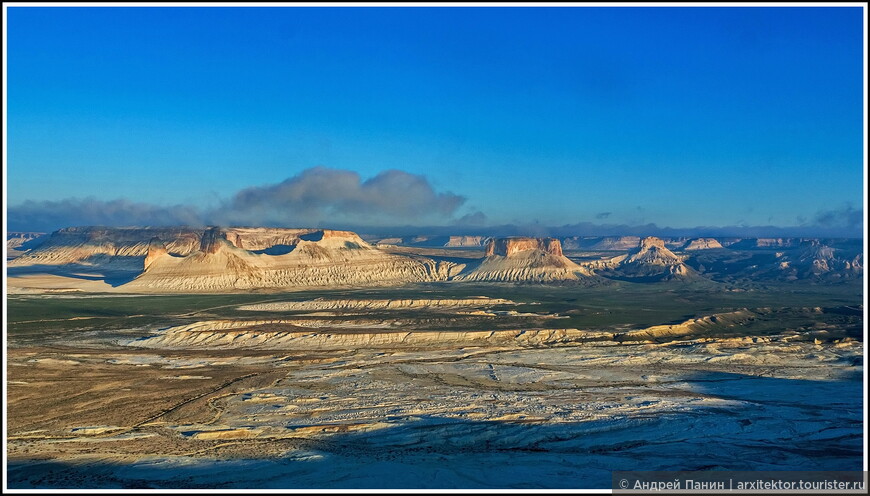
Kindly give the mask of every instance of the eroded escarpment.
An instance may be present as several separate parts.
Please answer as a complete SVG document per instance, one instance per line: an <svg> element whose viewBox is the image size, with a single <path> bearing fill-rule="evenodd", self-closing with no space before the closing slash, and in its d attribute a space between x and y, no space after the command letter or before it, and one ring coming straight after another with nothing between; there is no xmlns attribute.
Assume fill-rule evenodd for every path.
<svg viewBox="0 0 870 496"><path fill-rule="evenodd" d="M410 299L320 299L300 301L274 302L239 306L238 310L253 311L313 311L336 310L389 310L422 309L426 310L463 307L472 308L483 308L498 305L512 305L516 303L508 299L481 297L473 298L451 299L424 299L420 298Z"/></svg>
<svg viewBox="0 0 870 496"><path fill-rule="evenodd" d="M17 272L42 271L62 281L72 281L72 285L81 284L75 273L82 271L115 278L119 284L99 289L127 292L219 292L249 289L400 285L417 282L443 281L461 270L462 264L423 257L389 253L368 244L354 232L320 229L229 228L210 227L205 229L177 228L70 228L55 232L42 246L11 262ZM69 278L59 277L68 272Z"/></svg>
<svg viewBox="0 0 870 496"><path fill-rule="evenodd" d="M465 330L444 330L426 327L412 320L363 317L329 318L225 319L204 321L170 327L148 336L125 341L125 345L147 348L185 349L336 350L381 348L404 349L424 347L428 349L449 349L466 346L523 347L580 345L592 342L617 344L629 342L655 343L678 339L734 334L751 325L764 330L766 325L780 326L779 321L794 312L815 313L813 309L788 310L786 314L768 309L743 309L690 319L676 324L657 325L617 331L608 330L565 328L526 328ZM334 308L354 309L352 304L331 305L329 301L313 300L309 302L296 302L297 307L282 304L248 307L257 310L306 310ZM775 340L785 342L803 339L800 333L777 334ZM381 302L374 302L376 308Z"/></svg>

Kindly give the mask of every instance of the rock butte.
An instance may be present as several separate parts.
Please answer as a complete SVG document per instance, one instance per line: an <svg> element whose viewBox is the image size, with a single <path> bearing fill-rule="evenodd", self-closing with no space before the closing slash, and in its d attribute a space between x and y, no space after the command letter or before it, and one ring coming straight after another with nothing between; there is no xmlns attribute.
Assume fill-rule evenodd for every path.
<svg viewBox="0 0 870 496"><path fill-rule="evenodd" d="M607 267L616 269L629 276L636 277L682 277L690 274L691 270L683 262L683 258L675 254L666 247L663 240L656 237L646 237L641 240L639 247L628 254L612 258L603 265Z"/></svg>
<svg viewBox="0 0 870 496"><path fill-rule="evenodd" d="M513 238L506 238L492 239L487 243L485 256L499 255L509 257L522 251L531 250L539 250L557 256L563 256L560 241L554 238L538 238L517 237Z"/></svg>
<svg viewBox="0 0 870 496"><path fill-rule="evenodd" d="M682 263L682 258L678 256L665 247L663 240L655 237L648 237L641 240L640 248L630 255L624 262L629 264L641 262L652 265L669 265Z"/></svg>
<svg viewBox="0 0 870 496"><path fill-rule="evenodd" d="M489 238L482 236L450 236L445 246L450 247L476 247L483 246Z"/></svg>
<svg viewBox="0 0 870 496"><path fill-rule="evenodd" d="M155 259L159 257L168 253L166 247L159 238L153 237L149 243L147 253L144 260L144 265L143 270L147 269Z"/></svg>
<svg viewBox="0 0 870 496"><path fill-rule="evenodd" d="M477 265L455 277L456 280L473 281L506 282L532 281L539 282L547 282L565 280L576 280L581 276L592 275L591 271L575 263L563 255L559 240L554 238L534 238L519 237L515 238L495 238L488 241L484 259Z"/></svg>

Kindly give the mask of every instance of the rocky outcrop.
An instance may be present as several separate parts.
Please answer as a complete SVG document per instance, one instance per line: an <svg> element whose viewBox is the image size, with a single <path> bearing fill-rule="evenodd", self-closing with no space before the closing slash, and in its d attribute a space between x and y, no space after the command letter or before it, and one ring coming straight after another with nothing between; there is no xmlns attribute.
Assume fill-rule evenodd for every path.
<svg viewBox="0 0 870 496"><path fill-rule="evenodd" d="M655 237L647 237L641 240L639 249L634 252L625 260L624 264L638 264L662 266L672 265L682 263L682 258L678 256L665 247L663 240Z"/></svg>
<svg viewBox="0 0 870 496"><path fill-rule="evenodd" d="M785 253L781 258L780 269L791 278L803 279L812 278L822 278L829 279L844 278L848 279L863 274L863 254L859 253L853 256L830 246L816 239L802 241L796 253Z"/></svg>
<svg viewBox="0 0 870 496"><path fill-rule="evenodd" d="M860 240L843 239L803 240L799 247L758 249L758 240L735 242L724 250L713 250L716 239L702 238L685 243L687 254L675 255L662 238L643 238L631 252L614 257L603 253L585 253L578 263L564 256L559 239L522 237L487 240L484 259L453 255L443 248L447 237L437 239L439 250L383 249L372 246L354 232L322 229L242 228L126 228L74 227L37 238L42 244L27 251L25 255L8 261L8 287L45 290L79 287L85 273L88 281L111 280L111 284L89 285L86 290L129 292L220 292L261 288L292 289L326 287L385 286L431 281L554 282L578 280L590 275L645 281L700 276L721 281L752 280L810 280L821 283L837 283L863 276L863 245ZM613 248L618 243L631 243L631 237L611 238L607 246ZM742 254L736 245L751 241L751 247ZM593 238L571 238L578 243L588 244ZM783 239L764 246L790 243ZM458 243L476 242L473 236Z"/></svg>
<svg viewBox="0 0 870 496"><path fill-rule="evenodd" d="M9 266L62 266L71 269L112 273L120 278L124 272L132 276L142 271L151 238L158 237L162 240L167 240L166 247L171 254L186 255L199 250L201 231L189 228L115 228L89 227L74 227L59 230L45 237L45 241L38 247L28 252L26 257L19 257L9 262Z"/></svg>
<svg viewBox="0 0 870 496"><path fill-rule="evenodd" d="M152 237L149 243L147 253L145 257L143 270L147 269L158 257L168 254L166 247L158 237Z"/></svg>
<svg viewBox="0 0 870 496"><path fill-rule="evenodd" d="M387 253L371 246L353 232L317 229L229 228L91 228L62 229L52 234L42 246L10 262L11 266L56 267L45 271L57 273L84 271L96 275L102 274L127 283L110 286L113 290L125 292L221 292L241 289L370 286L398 285L413 282L442 281L459 272L465 266L449 261L439 261L428 258Z"/></svg>
<svg viewBox="0 0 870 496"><path fill-rule="evenodd" d="M224 229L226 239L233 245L238 248L251 251L260 251L268 249L275 246L292 246L298 243L300 236L313 232L313 229L260 228L233 227Z"/></svg>
<svg viewBox="0 0 870 496"><path fill-rule="evenodd" d="M472 308L476 309L487 308L498 305L516 305L514 301L500 298L474 297L472 298L450 299L326 299L319 298L312 300L262 303L238 306L238 310L249 311L318 311L331 310L353 311L425 309L429 310L440 309L449 309L454 312L456 308Z"/></svg>
<svg viewBox="0 0 870 496"><path fill-rule="evenodd" d="M328 350L382 348L400 349L419 348L428 350L469 346L497 346L510 347L576 345L593 342L614 344L627 341L652 342L702 334L710 330L741 326L758 318L759 313L746 309L685 320L681 323L649 326L616 333L611 330L583 330L575 328L447 331L403 329L392 326L390 321L355 319L350 324L346 321L309 319L303 320L276 319L268 320L216 320L196 322L167 328L144 338L120 342L125 345L144 348L173 349L251 349L274 350Z"/></svg>
<svg viewBox="0 0 870 496"><path fill-rule="evenodd" d="M754 240L755 242L755 246L761 248L779 248L790 247L795 246L798 241L792 238L758 238Z"/></svg>
<svg viewBox="0 0 870 496"><path fill-rule="evenodd" d="M581 276L592 275L588 270L578 265L563 255L559 240L554 238L532 238L519 237L515 238L495 238L488 241L485 258L478 264L470 267L454 279L459 280L505 282L547 282L567 280L576 280Z"/></svg>
<svg viewBox="0 0 870 496"><path fill-rule="evenodd" d="M800 243L800 239L794 238L747 238L732 242L722 243L731 249L742 250L767 250L789 248L797 247Z"/></svg>
<svg viewBox="0 0 870 496"><path fill-rule="evenodd" d="M291 243L278 251L263 250L253 251L239 248L226 239L226 233L217 228L210 228L202 234L201 249L187 256L157 258L139 277L123 286L126 290L142 292L216 292L242 289L271 288L377 286L429 281L445 280L455 271L456 263L440 262L420 257L410 257L388 253L371 246L354 232L318 229L298 230L283 233L271 232L264 233L265 238ZM255 233L249 230L242 238L244 245L264 246L263 239L256 239ZM240 233L234 232L230 238L237 242Z"/></svg>
<svg viewBox="0 0 870 496"><path fill-rule="evenodd" d="M218 227L212 227L205 231L202 236L200 246L200 251L207 254L214 254L220 249L221 241L226 241L226 236Z"/></svg>
<svg viewBox="0 0 870 496"><path fill-rule="evenodd" d="M43 243L46 238L45 233L37 232L8 232L6 241L7 253L7 260L11 260L37 247Z"/></svg>
<svg viewBox="0 0 870 496"><path fill-rule="evenodd" d="M718 249L723 248L719 241L713 238L696 238L688 241L683 245L682 249L685 251L701 250L712 249Z"/></svg>
<svg viewBox="0 0 870 496"><path fill-rule="evenodd" d="M384 238L376 240L376 246L393 246L402 244L403 242L402 238L394 237Z"/></svg>
<svg viewBox="0 0 870 496"><path fill-rule="evenodd" d="M7 232L6 246L9 249L19 248L26 243L31 242L45 235L45 233L37 232Z"/></svg>
<svg viewBox="0 0 870 496"><path fill-rule="evenodd" d="M589 250L614 251L624 251L638 248L640 244L641 238L637 236L621 236L619 237L605 237L600 239L588 247Z"/></svg>
<svg viewBox="0 0 870 496"><path fill-rule="evenodd" d="M683 237L672 237L670 238L662 238L666 247L672 250L677 250L681 249L690 241L689 238Z"/></svg>
<svg viewBox="0 0 870 496"><path fill-rule="evenodd" d="M185 256L199 250L201 246L202 229L188 228L140 228L71 227L56 231L49 235L39 247L29 252L26 258L21 257L12 261L9 265L68 265L97 266L110 264L119 269L125 268L135 271L141 271L151 238L157 237L164 241L167 250L170 254Z"/></svg>
<svg viewBox="0 0 870 496"><path fill-rule="evenodd" d="M488 238L481 236L450 236L447 242L444 246L449 247L478 247L482 246L487 242Z"/></svg>
<svg viewBox="0 0 870 496"><path fill-rule="evenodd" d="M511 238L498 238L490 239L487 244L485 256L501 255L499 256L509 257L523 251L534 250L539 250L557 256L563 256L560 240L553 238L538 238L515 237Z"/></svg>
<svg viewBox="0 0 870 496"><path fill-rule="evenodd" d="M666 247L664 241L656 237L647 237L642 239L639 248L629 254L611 259L611 265L619 274L631 277L647 277L665 279L689 275L691 270L683 262L683 258L675 254Z"/></svg>
<svg viewBox="0 0 870 496"><path fill-rule="evenodd" d="M583 237L577 236L573 236L569 237L565 237L561 239L561 242L563 249L570 250L578 250L584 248L590 244L588 239Z"/></svg>
<svg viewBox="0 0 870 496"><path fill-rule="evenodd" d="M335 321L316 321L268 320L248 321L237 320L233 321L207 321L168 328L146 338L127 341L122 343L133 347L170 349L258 349L293 350L327 350L385 348L418 348L435 349L491 345L512 347L519 346L562 345L607 339L613 336L613 332L572 329L549 329L442 331L426 330L422 331L389 329L385 330L381 322L370 322L372 326L381 329L368 329L361 327L350 332L337 330ZM358 319L354 322L359 326L368 323Z"/></svg>

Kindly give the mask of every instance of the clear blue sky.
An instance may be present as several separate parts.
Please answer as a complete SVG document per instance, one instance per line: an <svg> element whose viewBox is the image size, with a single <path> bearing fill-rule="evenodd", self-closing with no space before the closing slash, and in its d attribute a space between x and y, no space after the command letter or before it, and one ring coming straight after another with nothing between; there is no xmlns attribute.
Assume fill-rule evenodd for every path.
<svg viewBox="0 0 870 496"><path fill-rule="evenodd" d="M8 9L8 204L78 197L212 208L245 187L274 185L315 166L354 171L364 180L390 168L426 176L434 190L466 197L455 217L480 209L491 223L538 221L550 225L583 222L646 223L675 227L747 224L789 226L828 210L863 204L862 10L858 8L585 8L48 8L14 7Z"/></svg>

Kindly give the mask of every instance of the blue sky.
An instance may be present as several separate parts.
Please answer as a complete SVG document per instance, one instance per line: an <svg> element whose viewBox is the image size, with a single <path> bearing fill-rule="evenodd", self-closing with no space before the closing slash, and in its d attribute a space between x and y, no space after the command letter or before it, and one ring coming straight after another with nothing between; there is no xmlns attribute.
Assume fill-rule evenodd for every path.
<svg viewBox="0 0 870 496"><path fill-rule="evenodd" d="M371 222L447 224L481 211L487 224L536 222L549 225L600 222L669 226L798 225L863 203L862 8L780 7L650 8L279 8L69 8L8 8L8 207L65 208L63 200L74 199L225 211L239 206L238 192L248 187L287 208L300 206L299 188L318 188L312 167L356 173L359 184L333 193L337 199L304 220L352 219L363 204ZM432 215L398 217L368 195L392 193L432 196ZM426 181L419 191L379 175L392 169ZM256 217L220 217L255 224Z"/></svg>

